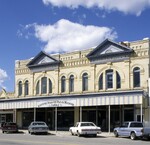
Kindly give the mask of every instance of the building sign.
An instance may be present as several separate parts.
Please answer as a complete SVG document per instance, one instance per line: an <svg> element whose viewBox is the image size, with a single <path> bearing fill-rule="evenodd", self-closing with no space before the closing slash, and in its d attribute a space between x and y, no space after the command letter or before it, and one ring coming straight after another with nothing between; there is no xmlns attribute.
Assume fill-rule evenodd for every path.
<svg viewBox="0 0 150 145"><path fill-rule="evenodd" d="M75 100L68 100L70 101L62 100L55 100L51 101L41 101L37 102L37 106L40 107L63 107L74 106L75 104Z"/></svg>

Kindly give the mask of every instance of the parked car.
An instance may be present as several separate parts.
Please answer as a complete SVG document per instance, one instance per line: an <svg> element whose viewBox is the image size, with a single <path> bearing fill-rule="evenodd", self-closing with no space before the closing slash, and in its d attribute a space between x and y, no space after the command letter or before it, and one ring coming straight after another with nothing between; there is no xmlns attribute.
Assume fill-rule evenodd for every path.
<svg viewBox="0 0 150 145"><path fill-rule="evenodd" d="M2 133L9 132L18 132L18 127L16 123L12 122L6 122L2 124Z"/></svg>
<svg viewBox="0 0 150 145"><path fill-rule="evenodd" d="M93 122L77 122L75 126L74 127L70 127L69 130L72 135L77 135L79 137L82 135L91 135L98 136L96 135L101 133L101 128L96 126Z"/></svg>
<svg viewBox="0 0 150 145"><path fill-rule="evenodd" d="M122 136L129 137L133 140L135 140L137 137L142 138L147 137L145 138L150 138L150 128L148 127L143 127L143 124L141 122L137 122L131 121L133 122L124 122L122 126L115 128L114 129L114 133L115 137Z"/></svg>
<svg viewBox="0 0 150 145"><path fill-rule="evenodd" d="M49 129L46 123L41 121L34 121L33 123L32 121L28 128L28 132L31 134L32 134L35 133L33 134L38 133L43 133L47 134L49 130Z"/></svg>

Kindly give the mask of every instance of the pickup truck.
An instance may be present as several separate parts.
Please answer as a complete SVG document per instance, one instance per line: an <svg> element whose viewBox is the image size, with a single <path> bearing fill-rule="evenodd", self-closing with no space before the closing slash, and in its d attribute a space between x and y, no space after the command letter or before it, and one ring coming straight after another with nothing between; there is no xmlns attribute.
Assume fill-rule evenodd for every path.
<svg viewBox="0 0 150 145"><path fill-rule="evenodd" d="M98 136L96 135L101 133L101 128L96 126L93 122L77 122L75 126L69 128L70 133L73 135L77 135L79 137L82 135L92 135L96 136Z"/></svg>
<svg viewBox="0 0 150 145"><path fill-rule="evenodd" d="M129 137L133 140L134 140L139 137L140 138L145 138L150 139L150 128L148 127L143 127L143 124L141 122L137 122L133 121L131 122L124 122L122 126L115 128L114 129L114 133L115 137L122 136Z"/></svg>

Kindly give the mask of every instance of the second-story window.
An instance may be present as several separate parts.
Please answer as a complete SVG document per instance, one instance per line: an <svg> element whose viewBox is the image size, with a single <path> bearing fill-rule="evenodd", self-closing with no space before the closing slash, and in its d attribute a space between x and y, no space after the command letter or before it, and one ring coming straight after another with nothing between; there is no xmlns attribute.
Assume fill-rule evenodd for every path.
<svg viewBox="0 0 150 145"><path fill-rule="evenodd" d="M66 80L65 76L62 76L61 79L61 91L62 93L66 91Z"/></svg>
<svg viewBox="0 0 150 145"><path fill-rule="evenodd" d="M41 94L46 94L47 92L47 78L45 77L44 76L41 80Z"/></svg>
<svg viewBox="0 0 150 145"><path fill-rule="evenodd" d="M25 91L24 89L25 93L25 97L27 95L29 95L29 81L27 79L25 82Z"/></svg>
<svg viewBox="0 0 150 145"><path fill-rule="evenodd" d="M88 89L88 74L86 73L85 72L82 76L82 91L87 91Z"/></svg>
<svg viewBox="0 0 150 145"><path fill-rule="evenodd" d="M121 88L121 80L120 76L118 72L116 72L116 87L117 89Z"/></svg>
<svg viewBox="0 0 150 145"><path fill-rule="evenodd" d="M106 88L109 89L113 88L113 70L109 69L111 70L107 70L106 73Z"/></svg>
<svg viewBox="0 0 150 145"><path fill-rule="evenodd" d="M133 87L140 87L140 68L139 67L135 67L133 70Z"/></svg>
<svg viewBox="0 0 150 145"><path fill-rule="evenodd" d="M52 83L50 79L49 80L49 93L52 93Z"/></svg>
<svg viewBox="0 0 150 145"><path fill-rule="evenodd" d="M74 92L74 76L72 74L69 79L69 92Z"/></svg>
<svg viewBox="0 0 150 145"><path fill-rule="evenodd" d="M18 95L21 96L22 94L22 83L23 82L19 81L18 88Z"/></svg>
<svg viewBox="0 0 150 145"><path fill-rule="evenodd" d="M102 73L99 78L99 90L102 90L103 88L103 73Z"/></svg>
<svg viewBox="0 0 150 145"><path fill-rule="evenodd" d="M39 94L39 80L36 85L36 94Z"/></svg>

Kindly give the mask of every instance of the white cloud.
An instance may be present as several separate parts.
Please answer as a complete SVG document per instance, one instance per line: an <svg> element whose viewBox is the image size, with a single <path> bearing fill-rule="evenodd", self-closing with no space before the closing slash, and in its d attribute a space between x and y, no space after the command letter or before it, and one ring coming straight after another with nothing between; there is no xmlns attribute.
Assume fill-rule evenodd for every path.
<svg viewBox="0 0 150 145"><path fill-rule="evenodd" d="M6 72L6 71L2 70L4 69L0 69L0 88L5 88L5 86L3 84L5 79L9 77L8 76Z"/></svg>
<svg viewBox="0 0 150 145"><path fill-rule="evenodd" d="M35 29L35 35L38 39L46 44L44 48L45 51L51 53L62 52L66 52L70 51L79 50L90 48L97 45L106 38L115 39L117 38L117 33L112 29L114 28L102 27L101 27L90 25L85 26L81 24L71 22L67 20L63 19L61 19L56 23L52 25L34 25Z"/></svg>
<svg viewBox="0 0 150 145"><path fill-rule="evenodd" d="M105 11L116 10L122 12L126 14L134 14L138 16L140 15L142 11L148 7L150 7L150 0L64 0L43 0L43 3L46 5L52 4L53 6L62 7L66 7L74 9L75 8L79 8L77 7L82 6L86 8L98 7L100 9L107 10Z"/></svg>

